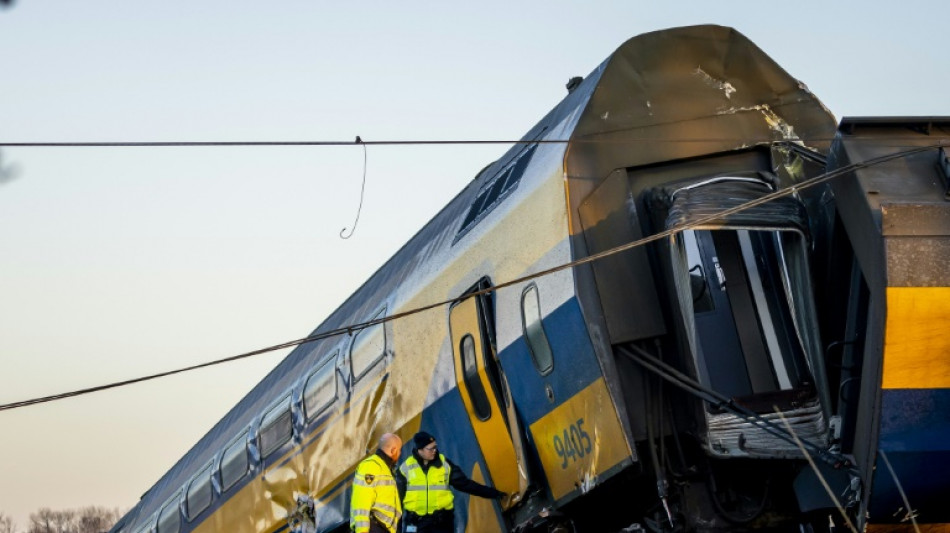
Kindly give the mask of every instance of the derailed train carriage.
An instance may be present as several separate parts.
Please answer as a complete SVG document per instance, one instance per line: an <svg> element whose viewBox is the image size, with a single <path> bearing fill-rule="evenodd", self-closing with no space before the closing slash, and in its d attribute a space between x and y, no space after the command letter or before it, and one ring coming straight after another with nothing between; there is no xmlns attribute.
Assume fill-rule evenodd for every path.
<svg viewBox="0 0 950 533"><path fill-rule="evenodd" d="M821 529L842 521L839 503L856 526L915 522L950 523L950 509L940 505L950 492L950 350L939 319L950 316L950 219L946 205L949 164L944 152L929 148L946 140L950 119L834 119L813 95L737 31L713 25L652 32L629 40L584 80L569 84L569 95L499 160L491 164L378 271L205 435L114 528L117 533L345 531L353 470L383 432L396 431L406 440L420 428L438 435L441 449L472 477L512 495L499 503L460 495L456 500L457 529L468 531L670 530ZM452 303L411 314L404 313L444 300Z"/></svg>

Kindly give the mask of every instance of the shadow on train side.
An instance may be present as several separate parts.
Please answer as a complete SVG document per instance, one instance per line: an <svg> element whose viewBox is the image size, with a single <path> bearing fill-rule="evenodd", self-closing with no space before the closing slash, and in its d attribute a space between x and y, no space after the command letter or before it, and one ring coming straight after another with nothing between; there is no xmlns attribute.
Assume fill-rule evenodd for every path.
<svg viewBox="0 0 950 533"><path fill-rule="evenodd" d="M936 148L950 132L948 119L846 119L840 125L808 90L734 29L700 25L649 33L629 40L582 81L572 80L566 98L499 159L482 172L313 332L314 341L298 346L157 482L112 530L116 533L347 531L353 470L384 432L395 431L407 442L420 428L438 436L441 449L472 477L510 495L499 502L457 495L456 530L469 532L672 531L886 529L950 522L950 507L941 504L950 492L950 346L941 326L950 315L947 154ZM407 311L450 299L453 303L406 315ZM349 334L325 335L350 326Z"/></svg>

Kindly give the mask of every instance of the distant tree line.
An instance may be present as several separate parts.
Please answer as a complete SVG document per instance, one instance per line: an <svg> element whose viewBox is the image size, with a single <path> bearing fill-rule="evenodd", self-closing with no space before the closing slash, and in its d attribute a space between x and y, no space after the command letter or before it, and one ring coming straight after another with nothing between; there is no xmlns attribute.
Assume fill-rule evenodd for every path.
<svg viewBox="0 0 950 533"><path fill-rule="evenodd" d="M25 529L20 529L10 516L0 512L0 533L102 533L111 529L123 514L117 509L109 509L97 506L89 506L76 509L54 510L47 508L41 508L37 512L29 514L29 523Z"/></svg>

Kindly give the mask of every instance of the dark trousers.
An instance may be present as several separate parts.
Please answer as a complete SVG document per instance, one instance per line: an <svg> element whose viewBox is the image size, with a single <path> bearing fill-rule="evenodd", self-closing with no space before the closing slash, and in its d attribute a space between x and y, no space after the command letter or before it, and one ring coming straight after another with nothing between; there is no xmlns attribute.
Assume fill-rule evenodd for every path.
<svg viewBox="0 0 950 533"><path fill-rule="evenodd" d="M404 519L408 526L416 526L416 533L454 533L454 512L450 510L438 511L430 515L420 516L413 513L407 513ZM410 528L408 527L403 530L408 532Z"/></svg>

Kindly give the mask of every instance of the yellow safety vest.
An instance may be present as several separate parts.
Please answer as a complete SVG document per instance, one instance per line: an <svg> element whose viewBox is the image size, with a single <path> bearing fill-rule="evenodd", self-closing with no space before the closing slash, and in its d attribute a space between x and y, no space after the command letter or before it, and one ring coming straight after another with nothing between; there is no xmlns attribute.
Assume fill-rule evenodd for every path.
<svg viewBox="0 0 950 533"><path fill-rule="evenodd" d="M365 533L369 532L371 516L388 529L389 533L395 533L397 524L402 512L397 487L391 469L378 455L373 454L359 463L354 477L350 513L350 529L356 533Z"/></svg>
<svg viewBox="0 0 950 533"><path fill-rule="evenodd" d="M403 504L406 510L421 516L430 514L440 510L453 510L453 494L449 486L451 468L444 456L440 454L441 466L431 465L425 473L415 456L410 457L400 467L400 471L407 480L407 486Z"/></svg>

